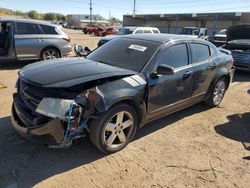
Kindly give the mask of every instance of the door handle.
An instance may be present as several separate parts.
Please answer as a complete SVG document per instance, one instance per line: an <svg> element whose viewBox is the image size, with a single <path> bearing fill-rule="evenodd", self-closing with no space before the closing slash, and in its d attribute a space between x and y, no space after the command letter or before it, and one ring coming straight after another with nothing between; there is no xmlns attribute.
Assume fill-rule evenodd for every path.
<svg viewBox="0 0 250 188"><path fill-rule="evenodd" d="M39 42L43 42L45 40L43 39L38 39Z"/></svg>
<svg viewBox="0 0 250 188"><path fill-rule="evenodd" d="M191 71L186 71L183 75L183 79L187 79L188 77L192 75L193 72Z"/></svg>

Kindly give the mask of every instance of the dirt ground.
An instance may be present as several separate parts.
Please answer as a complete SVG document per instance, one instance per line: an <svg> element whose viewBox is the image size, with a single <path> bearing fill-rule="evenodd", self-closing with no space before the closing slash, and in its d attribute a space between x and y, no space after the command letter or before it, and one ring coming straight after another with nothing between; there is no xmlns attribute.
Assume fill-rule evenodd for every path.
<svg viewBox="0 0 250 188"><path fill-rule="evenodd" d="M0 187L82 187L208 187L231 187L250 188L250 152L244 149L242 142L250 142L250 96L246 92L250 87L250 73L237 72L233 83L227 92L222 104L217 108L210 109L201 104L196 105L151 123L147 125L137 133L136 139L120 152L110 155L104 155L92 146L88 139L80 140L68 149L47 149L31 143L18 136L11 127L10 114L13 93L18 71L24 64L18 63L0 66L0 83L6 85L6 89L0 89ZM78 31L67 30L72 39L72 44L76 43L89 46L93 49L99 39L82 34Z"/></svg>

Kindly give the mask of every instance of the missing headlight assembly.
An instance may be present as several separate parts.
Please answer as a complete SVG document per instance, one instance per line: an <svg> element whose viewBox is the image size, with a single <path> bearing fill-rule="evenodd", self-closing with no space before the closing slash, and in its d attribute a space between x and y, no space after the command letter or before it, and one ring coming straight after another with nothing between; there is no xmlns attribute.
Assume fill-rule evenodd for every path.
<svg viewBox="0 0 250 188"><path fill-rule="evenodd" d="M28 94L24 95L14 94L14 102L12 112L12 122L14 126L18 131L16 131L30 140L50 147L57 148L67 147L71 145L73 140L86 135L87 123L91 118L95 118L94 114L99 111L100 112L107 109L105 102L104 97L101 91L97 87L87 90L78 95L73 99L64 99L48 97L42 98L35 109L35 112L32 112L30 103L34 102L31 98L27 98ZM38 121L43 118L44 121Z"/></svg>

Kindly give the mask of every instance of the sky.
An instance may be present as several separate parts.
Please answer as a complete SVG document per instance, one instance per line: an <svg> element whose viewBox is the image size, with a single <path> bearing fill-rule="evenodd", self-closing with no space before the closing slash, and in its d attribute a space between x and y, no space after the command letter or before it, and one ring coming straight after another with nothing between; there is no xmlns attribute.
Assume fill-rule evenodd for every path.
<svg viewBox="0 0 250 188"><path fill-rule="evenodd" d="M156 14L179 13L193 13L216 12L250 12L250 0L136 0L136 14ZM34 10L44 13L53 12L61 13L65 15L70 14L89 14L89 4L90 0L0 0L0 7L8 8L8 9L25 11ZM108 19L110 12L112 16L121 19L123 15L128 14L132 14L134 0L104 0L92 0L93 6L93 14L98 14Z"/></svg>

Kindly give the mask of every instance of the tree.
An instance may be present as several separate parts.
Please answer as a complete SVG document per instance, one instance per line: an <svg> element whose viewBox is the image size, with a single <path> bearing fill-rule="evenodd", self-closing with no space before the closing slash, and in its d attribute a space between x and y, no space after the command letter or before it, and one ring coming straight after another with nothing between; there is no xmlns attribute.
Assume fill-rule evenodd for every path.
<svg viewBox="0 0 250 188"><path fill-rule="evenodd" d="M15 10L14 15L22 17L28 17L27 13L20 11L16 11Z"/></svg>
<svg viewBox="0 0 250 188"><path fill-rule="evenodd" d="M32 10L28 12L28 17L30 17L32 19L40 19L40 16L38 12L34 10Z"/></svg>
<svg viewBox="0 0 250 188"><path fill-rule="evenodd" d="M44 20L57 20L57 15L54 13L46 13L44 16Z"/></svg>
<svg viewBox="0 0 250 188"><path fill-rule="evenodd" d="M57 20L60 21L66 21L66 17L65 16L61 14L57 14Z"/></svg>

